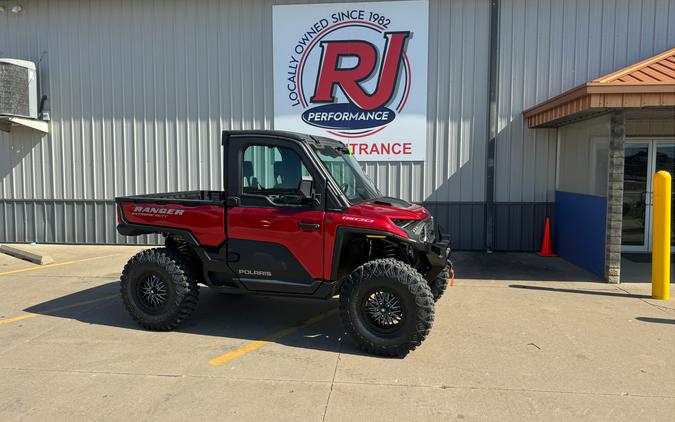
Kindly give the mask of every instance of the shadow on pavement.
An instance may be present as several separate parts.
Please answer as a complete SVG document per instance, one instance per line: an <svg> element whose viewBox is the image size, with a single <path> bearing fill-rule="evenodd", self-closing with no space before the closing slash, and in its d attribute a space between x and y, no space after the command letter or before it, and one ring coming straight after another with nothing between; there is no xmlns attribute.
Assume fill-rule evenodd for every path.
<svg viewBox="0 0 675 422"><path fill-rule="evenodd" d="M508 286L511 288L530 290L564 293L570 293L590 295L608 296L612 297L627 298L652 298L648 295L633 294L620 291L599 291L587 290L573 289L557 288L536 286L520 285L512 284Z"/></svg>
<svg viewBox="0 0 675 422"><path fill-rule="evenodd" d="M454 263L456 278L462 279L507 280L532 281L570 281L593 282L603 281L599 277L570 263L559 257L540 257L533 253L493 253L489 254L484 252L453 252L451 259Z"/></svg>
<svg viewBox="0 0 675 422"><path fill-rule="evenodd" d="M225 295L214 292L207 288L201 287L199 305L192 317L174 331L183 333L255 341L264 339L282 330L297 326L314 317L337 309L338 303L337 299L325 300L278 297L234 295ZM28 312L76 320L88 324L117 327L123 329L146 331L131 318L119 297L119 282L112 282L57 298L23 309ZM302 328L283 337L271 341L288 346L302 348L361 355L366 354L355 348L351 340L341 341L346 337L338 314L334 314L319 322Z"/></svg>
<svg viewBox="0 0 675 422"><path fill-rule="evenodd" d="M662 318L644 317L637 317L634 319L644 322L654 323L667 324L675 325L675 319Z"/></svg>

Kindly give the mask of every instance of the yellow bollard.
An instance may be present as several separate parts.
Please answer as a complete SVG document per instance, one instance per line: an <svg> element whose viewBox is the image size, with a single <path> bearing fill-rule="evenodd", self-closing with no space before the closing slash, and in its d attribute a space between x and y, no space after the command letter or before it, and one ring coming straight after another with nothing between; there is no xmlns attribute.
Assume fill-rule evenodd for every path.
<svg viewBox="0 0 675 422"><path fill-rule="evenodd" d="M654 176L653 224L652 263L652 297L658 299L668 300L670 295L670 260L671 226L671 203L672 187L671 175L665 171L659 171Z"/></svg>

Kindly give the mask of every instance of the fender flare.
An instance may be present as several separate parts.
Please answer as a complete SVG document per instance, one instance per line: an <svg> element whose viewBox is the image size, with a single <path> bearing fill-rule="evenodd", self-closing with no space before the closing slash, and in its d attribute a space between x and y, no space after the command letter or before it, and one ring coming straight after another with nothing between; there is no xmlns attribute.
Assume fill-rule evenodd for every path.
<svg viewBox="0 0 675 422"><path fill-rule="evenodd" d="M339 270L342 255L342 251L346 237L353 236L363 235L364 237L369 235L380 236L385 236L388 240L401 243L408 243L410 240L390 232L385 231L361 228L362 227L339 226L336 231L335 239L331 264L330 280L338 282Z"/></svg>

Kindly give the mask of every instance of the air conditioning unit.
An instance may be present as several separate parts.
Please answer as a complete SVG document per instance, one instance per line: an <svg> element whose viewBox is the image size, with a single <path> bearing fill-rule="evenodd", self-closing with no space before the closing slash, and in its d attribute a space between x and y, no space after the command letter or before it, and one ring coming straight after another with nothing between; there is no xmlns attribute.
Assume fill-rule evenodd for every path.
<svg viewBox="0 0 675 422"><path fill-rule="evenodd" d="M37 86L36 67L34 63L29 61L0 58L0 116L16 116L34 119L38 119L38 95Z"/></svg>

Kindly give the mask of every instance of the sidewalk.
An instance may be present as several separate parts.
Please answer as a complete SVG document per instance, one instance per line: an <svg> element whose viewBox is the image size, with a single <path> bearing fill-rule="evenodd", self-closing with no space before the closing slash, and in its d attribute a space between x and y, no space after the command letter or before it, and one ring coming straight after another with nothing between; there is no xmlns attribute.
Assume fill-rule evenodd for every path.
<svg viewBox="0 0 675 422"><path fill-rule="evenodd" d="M185 419L347 421L417 420L421 421L552 420L672 421L675 417L675 302L651 300L648 284L608 285L558 258L542 258L526 254L456 253L457 282L437 304L435 324L427 341L404 359L386 359L361 353L345 335L338 316L333 314L337 302L286 298L228 296L201 289L199 306L193 318L175 332L151 332L139 328L128 316L118 296L118 278L124 263L139 247L42 246L57 262L72 264L35 269L33 265L0 254L0 378L0 414L3 420L50 420L135 419L168 421ZM220 365L209 364L217 357L246 347L277 332L287 333ZM315 317L316 323L289 330Z"/></svg>

